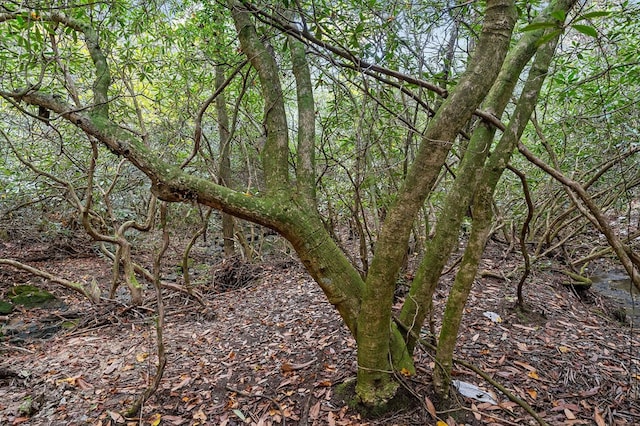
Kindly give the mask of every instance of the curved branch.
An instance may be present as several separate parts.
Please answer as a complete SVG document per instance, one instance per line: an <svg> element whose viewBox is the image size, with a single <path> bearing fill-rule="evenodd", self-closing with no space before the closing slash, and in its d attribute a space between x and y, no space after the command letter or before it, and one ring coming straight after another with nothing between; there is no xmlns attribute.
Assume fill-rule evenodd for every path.
<svg viewBox="0 0 640 426"><path fill-rule="evenodd" d="M0 259L0 265L6 265L23 270L32 274L46 279L52 282L59 284L84 296L93 303L98 303L100 299L100 290L93 281L89 286L89 288L85 288L85 286L79 283L73 282L53 275L43 270L36 268L30 266L14 260L8 259Z"/></svg>
<svg viewBox="0 0 640 426"><path fill-rule="evenodd" d="M565 176L559 171L548 165L534 154L521 142L518 142L518 149L525 158L577 195L591 215L587 216L593 223L596 228L600 229L628 274L636 288L640 289L640 273L638 270L638 262L637 257L632 251L630 247L625 245L615 233L607 218L597 206L581 184Z"/></svg>

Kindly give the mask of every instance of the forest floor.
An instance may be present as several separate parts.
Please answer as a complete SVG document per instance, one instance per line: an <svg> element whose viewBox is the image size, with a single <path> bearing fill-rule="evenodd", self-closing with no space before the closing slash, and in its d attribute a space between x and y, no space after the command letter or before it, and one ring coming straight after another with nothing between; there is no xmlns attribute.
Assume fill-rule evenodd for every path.
<svg viewBox="0 0 640 426"><path fill-rule="evenodd" d="M118 423L153 425L428 425L437 423L430 402L430 375L434 366L431 352L420 347L415 356L418 374L405 380L417 398L412 408L374 420L363 419L339 397L340 385L356 374L356 345L334 309L295 259L284 256L261 263L221 262L212 265L205 246L194 249L194 283L211 306L206 310L186 294L165 289L166 320L164 338L168 361L159 389L143 406L140 419L124 419L121 415L149 384L157 363L154 292L148 289L144 306L133 308L120 299L95 306L66 289L13 268L0 265L0 299L4 298L12 285L30 283L55 293L57 300L44 307L28 309L19 307L0 319L0 425L113 425ZM640 336L637 330L610 317L611 305L600 296L589 292L579 296L563 283L568 277L551 269L534 271L524 287L528 314L514 310L516 278L500 278L519 266L519 256L503 256L504 247L492 243L480 268L486 272L478 278L465 313L455 356L479 367L516 396L527 402L549 425L611 425L640 424ZM106 295L110 281L110 266L84 243L0 243L0 257L15 259L68 279L87 282L95 279ZM490 393L498 404L478 401L456 394L467 418L456 423L449 412L434 413L447 424L506 425L533 425L538 423L518 405L471 370L458 365L454 367L454 379L476 385ZM436 308L441 312L452 273L447 274L436 297ZM168 267L166 277L180 283L180 276L176 266ZM174 248L175 266L181 250Z"/></svg>

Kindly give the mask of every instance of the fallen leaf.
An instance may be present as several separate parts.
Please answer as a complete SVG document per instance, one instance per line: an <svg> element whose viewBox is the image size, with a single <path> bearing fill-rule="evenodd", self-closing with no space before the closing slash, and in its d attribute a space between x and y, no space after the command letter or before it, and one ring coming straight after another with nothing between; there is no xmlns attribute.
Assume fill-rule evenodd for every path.
<svg viewBox="0 0 640 426"><path fill-rule="evenodd" d="M125 420L123 416L116 412L112 411L107 411L108 414L114 422L119 423L125 423Z"/></svg>
<svg viewBox="0 0 640 426"><path fill-rule="evenodd" d="M576 418L572 411L567 408L565 408L564 411L564 413L568 420L575 420Z"/></svg>
<svg viewBox="0 0 640 426"><path fill-rule="evenodd" d="M75 376L73 377L69 377L61 379L56 380L56 384L59 385L63 383L66 383L72 386L76 386L76 382L79 377L80 376Z"/></svg>
<svg viewBox="0 0 640 426"><path fill-rule="evenodd" d="M580 394L579 395L584 398L592 396L597 395L600 389L600 386L596 386L596 387L590 389L586 391L580 392Z"/></svg>
<svg viewBox="0 0 640 426"><path fill-rule="evenodd" d="M160 423L162 419L162 418L161 414L157 413L150 418L150 422L151 426L158 426Z"/></svg>
<svg viewBox="0 0 640 426"><path fill-rule="evenodd" d="M193 419L198 420L202 422L206 422L207 421L207 417L202 408L201 406L198 411L193 415ZM233 410L234 412L238 411L240 410ZM243 417L242 420L245 420Z"/></svg>
<svg viewBox="0 0 640 426"><path fill-rule="evenodd" d="M186 422L186 419L182 417L178 416L170 415L165 415L162 419L167 422L168 422L172 425L176 426L180 426Z"/></svg>
<svg viewBox="0 0 640 426"><path fill-rule="evenodd" d="M182 375L184 376L180 376L184 379L182 381L172 388L171 389L172 392L176 392L175 391L180 389L185 386L191 382L191 377L186 375Z"/></svg>
<svg viewBox="0 0 640 426"><path fill-rule="evenodd" d="M137 354L136 355L136 359L138 362L142 362L146 360L148 358L149 354L148 352L141 352Z"/></svg>
<svg viewBox="0 0 640 426"><path fill-rule="evenodd" d="M328 425L331 426L335 426L335 417L333 413L334 412L329 412L327 416Z"/></svg>
<svg viewBox="0 0 640 426"><path fill-rule="evenodd" d="M570 349L568 347L564 346L558 346L558 348L557 348L560 353L566 353L570 351Z"/></svg>
<svg viewBox="0 0 640 426"><path fill-rule="evenodd" d="M536 368L526 363L518 361L514 361L514 365L515 364L524 368L530 371L535 371L536 369Z"/></svg>
<svg viewBox="0 0 640 426"><path fill-rule="evenodd" d="M321 403L319 400L309 411L309 417L313 420L319 419L318 418L319 414L321 405Z"/></svg>
<svg viewBox="0 0 640 426"><path fill-rule="evenodd" d="M604 419L601 415L596 407L594 410L594 421L596 422L597 426L606 426L605 420Z"/></svg>
<svg viewBox="0 0 640 426"><path fill-rule="evenodd" d="M535 370L528 372L527 376L533 379L539 380L538 379L540 378L538 374Z"/></svg>
<svg viewBox="0 0 640 426"><path fill-rule="evenodd" d="M94 386L87 382L81 377L78 377L76 380L76 386L82 390L94 389Z"/></svg>
<svg viewBox="0 0 640 426"><path fill-rule="evenodd" d="M483 418L478 410L478 407L474 404L472 402L471 408L474 418L478 421L479 421Z"/></svg>
<svg viewBox="0 0 640 426"><path fill-rule="evenodd" d="M536 399L537 397L537 391L533 389L527 389L526 391L532 399Z"/></svg>
<svg viewBox="0 0 640 426"><path fill-rule="evenodd" d="M435 419L437 418L437 415L435 407L431 400L426 396L425 397L425 402L427 409L427 410L434 420Z"/></svg>

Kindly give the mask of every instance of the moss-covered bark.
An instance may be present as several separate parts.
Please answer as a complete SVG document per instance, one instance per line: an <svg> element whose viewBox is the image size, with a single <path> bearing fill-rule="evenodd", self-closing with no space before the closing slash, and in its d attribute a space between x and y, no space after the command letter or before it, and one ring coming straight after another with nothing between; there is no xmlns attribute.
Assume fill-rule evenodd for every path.
<svg viewBox="0 0 640 426"><path fill-rule="evenodd" d="M399 317L402 323L411 327L407 336L409 348L413 349L415 341L411 331L418 333L424 322L431 305L431 301L442 271L452 252L457 246L460 226L476 191L484 163L489 154L496 129L492 124L483 122L474 130L452 187L448 192L436 226L434 236L427 245L424 257L416 273L410 289L409 295ZM483 105L483 110L500 118L509 101L521 73L538 48L540 39L544 34L543 30L526 32L508 55L496 80ZM575 1L562 0L550 4L546 11L537 18L536 22L545 22L550 19L551 14L560 10L567 12Z"/></svg>
<svg viewBox="0 0 640 426"><path fill-rule="evenodd" d="M417 153L415 161L409 171L395 203L391 208L378 240L364 290L358 320L358 379L357 392L363 403L374 405L384 404L393 392L391 365L389 361L391 328L391 309L396 278L405 253L412 225L435 181L455 137L485 97L498 74L508 48L515 19L515 7L511 1L488 1L483 28L475 54L455 89L436 113L426 131Z"/></svg>
<svg viewBox="0 0 640 426"><path fill-rule="evenodd" d="M460 324L467 299L476 275L479 263L491 230L492 220L492 204L495 188L535 107L541 87L554 53L558 37L556 37L539 48L513 116L494 151L489 158L483 170L482 177L474 199L472 228L459 271L456 275L445 309L442 328L439 337L433 381L434 389L441 400L448 399L453 354Z"/></svg>
<svg viewBox="0 0 640 426"><path fill-rule="evenodd" d="M218 184L225 186L231 186L231 161L230 157L231 147L231 135L230 124L224 92L221 92L216 98L216 112L218 119L218 132L220 139L220 148L219 169ZM228 257L235 255L234 232L234 221L232 216L226 213L222 213L222 220L223 246L225 256ZM218 90L224 85L225 81L223 66L218 64L215 69L216 75L216 90Z"/></svg>

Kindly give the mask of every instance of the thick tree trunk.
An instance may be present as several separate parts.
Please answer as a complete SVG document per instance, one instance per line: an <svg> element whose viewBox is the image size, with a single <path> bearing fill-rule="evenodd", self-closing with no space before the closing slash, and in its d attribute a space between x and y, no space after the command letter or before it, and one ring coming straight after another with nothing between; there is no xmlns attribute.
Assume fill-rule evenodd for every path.
<svg viewBox="0 0 640 426"><path fill-rule="evenodd" d="M460 268L457 274L446 305L437 349L433 379L434 389L440 400L448 400L453 355L458 332L467 299L476 275L478 266L487 241L490 235L493 214L492 210L493 194L497 184L517 144L535 107L539 93L545 78L554 53L559 35L540 47L532 66L512 119L484 168L481 181L474 199L472 229Z"/></svg>
<svg viewBox="0 0 640 426"><path fill-rule="evenodd" d="M452 252L457 246L460 226L476 191L477 186L482 174L482 167L489 154L496 128L488 123L481 123L474 131L452 187L447 193L443 207L438 219L434 236L427 246L424 257L416 273L407 298L400 315L401 322L410 327L407 336L409 349L412 351L415 344L415 336L420 330L431 307L431 300L442 272ZM522 71L538 49L538 42L544 34L544 30L526 32L507 57L495 83L483 104L484 110L500 118L510 98ZM551 13L561 10L568 11L575 0L561 0L550 5L547 9L536 21L547 22L551 17Z"/></svg>
<svg viewBox="0 0 640 426"><path fill-rule="evenodd" d="M507 51L516 15L513 2L502 0L488 1L483 29L476 51L458 85L439 109L429 125L403 186L384 224L378 240L362 297L357 329L358 355L358 380L356 390L361 401L367 405L380 405L386 403L395 393L396 385L392 378L392 366L390 362L391 320L391 308L396 279L405 253L412 225L426 198L430 192L455 138L487 94L499 71Z"/></svg>

